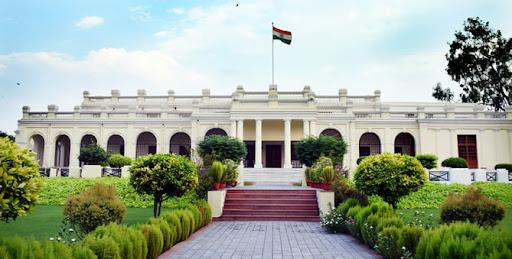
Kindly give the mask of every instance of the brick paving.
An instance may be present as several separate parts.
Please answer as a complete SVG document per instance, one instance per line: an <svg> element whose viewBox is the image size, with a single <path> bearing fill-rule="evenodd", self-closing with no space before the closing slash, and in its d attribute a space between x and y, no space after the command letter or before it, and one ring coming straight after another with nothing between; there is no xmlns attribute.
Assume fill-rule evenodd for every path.
<svg viewBox="0 0 512 259"><path fill-rule="evenodd" d="M220 221L213 223L197 232L187 240L180 243L159 257L160 258L266 258L278 259L297 258L379 258L377 254L350 236L341 234L330 234L324 231L317 222L261 221Z"/></svg>

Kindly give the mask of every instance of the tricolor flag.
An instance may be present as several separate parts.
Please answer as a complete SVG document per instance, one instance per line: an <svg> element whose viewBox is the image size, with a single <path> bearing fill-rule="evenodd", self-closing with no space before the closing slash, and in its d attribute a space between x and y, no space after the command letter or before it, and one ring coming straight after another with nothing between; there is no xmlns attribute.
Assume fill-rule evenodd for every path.
<svg viewBox="0 0 512 259"><path fill-rule="evenodd" d="M286 44L290 45L292 40L292 34L291 32L279 29L273 26L273 40L279 40Z"/></svg>

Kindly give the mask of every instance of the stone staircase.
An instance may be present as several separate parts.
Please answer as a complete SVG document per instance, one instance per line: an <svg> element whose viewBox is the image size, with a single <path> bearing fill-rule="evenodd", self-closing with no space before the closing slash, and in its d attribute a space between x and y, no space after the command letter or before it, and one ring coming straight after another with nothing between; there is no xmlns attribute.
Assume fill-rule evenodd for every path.
<svg viewBox="0 0 512 259"><path fill-rule="evenodd" d="M303 176L304 170L303 168L243 168L244 176L244 181L256 182L275 183L288 183L299 182L303 180Z"/></svg>
<svg viewBox="0 0 512 259"><path fill-rule="evenodd" d="M226 221L231 220L238 221L261 220L284 221L308 221L317 222L320 220L316 192L315 190L301 189L261 189L257 188L253 189L239 188L241 189L228 189L225 200L222 216L216 220Z"/></svg>

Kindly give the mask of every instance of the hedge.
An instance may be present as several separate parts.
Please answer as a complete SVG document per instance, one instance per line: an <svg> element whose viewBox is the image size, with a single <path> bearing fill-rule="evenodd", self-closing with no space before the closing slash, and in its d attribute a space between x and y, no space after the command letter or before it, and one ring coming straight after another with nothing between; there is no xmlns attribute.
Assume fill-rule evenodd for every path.
<svg viewBox="0 0 512 259"><path fill-rule="evenodd" d="M153 207L153 198L149 195L141 195L137 194L129 182L128 178L106 177L94 179L61 177L49 178L45 178L41 178L44 185L39 194L38 204L43 205L64 205L65 202L68 196L79 193L89 187L94 186L98 181L115 187L119 196L127 207L148 208ZM199 200L198 196L193 192L191 192L179 198L172 198L163 202L162 206L168 208L180 208L189 204L194 203Z"/></svg>
<svg viewBox="0 0 512 259"><path fill-rule="evenodd" d="M491 198L502 201L508 208L512 208L512 190L511 185L507 183L485 182L477 182L470 185L456 184L445 184L428 182L419 190L401 198L397 204L397 208L404 209L434 208L438 208L446 198L449 192L462 193L467 189L472 186L480 188L483 194Z"/></svg>

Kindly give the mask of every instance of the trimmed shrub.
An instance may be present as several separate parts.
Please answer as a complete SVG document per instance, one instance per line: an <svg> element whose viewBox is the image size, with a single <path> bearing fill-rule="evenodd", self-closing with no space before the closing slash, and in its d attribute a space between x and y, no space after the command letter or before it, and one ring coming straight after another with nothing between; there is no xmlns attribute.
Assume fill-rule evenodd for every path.
<svg viewBox="0 0 512 259"><path fill-rule="evenodd" d="M361 235L363 242L369 246L370 248L374 248L377 243L378 239L377 227L381 220L382 216L380 215L373 214L368 216L365 222L361 228Z"/></svg>
<svg viewBox="0 0 512 259"><path fill-rule="evenodd" d="M224 166L218 161L214 161L211 166L208 170L210 176L213 180L213 182L215 182L219 183L224 181L225 177L224 170Z"/></svg>
<svg viewBox="0 0 512 259"><path fill-rule="evenodd" d="M239 173L237 167L238 169L239 164L235 163L233 160L227 159L222 162L224 165L224 174L225 182L230 183L238 182L237 181Z"/></svg>
<svg viewBox="0 0 512 259"><path fill-rule="evenodd" d="M343 202L348 199L356 199L361 206L365 206L368 205L368 196L364 194L349 186L345 181L340 179L340 180L335 181L332 186L332 189L334 193L335 197L335 206L337 206Z"/></svg>
<svg viewBox="0 0 512 259"><path fill-rule="evenodd" d="M132 159L130 157L124 156L120 154L113 154L108 158L107 163L108 163L110 167L117 168L130 165L132 163Z"/></svg>
<svg viewBox="0 0 512 259"><path fill-rule="evenodd" d="M139 225L139 227L143 234L147 243L148 253L147 251L147 256L146 258L150 259L154 259L158 257L162 252L163 247L164 243L164 239L162 233L158 227L153 225L147 224L142 224L144 225Z"/></svg>
<svg viewBox="0 0 512 259"><path fill-rule="evenodd" d="M110 237L106 236L102 237L98 237L93 235L87 235L83 242L83 245L91 250L96 255L98 259L122 259L120 254L120 250L118 244Z"/></svg>
<svg viewBox="0 0 512 259"><path fill-rule="evenodd" d="M92 250L85 246L81 244L79 245L77 244L72 246L72 258L75 259L96 259L97 257Z"/></svg>
<svg viewBox="0 0 512 259"><path fill-rule="evenodd" d="M37 163L33 158L33 154L26 149L21 149L12 141L5 137L0 137L0 188L1 192L0 205L0 220L7 222L10 220L14 220L19 216L24 215L33 208L38 197L38 193L41 188L41 182L38 180L39 174Z"/></svg>
<svg viewBox="0 0 512 259"><path fill-rule="evenodd" d="M246 148L243 142L236 138L228 136L211 135L205 137L205 139L198 143L198 152L202 159L205 167L207 168L211 165L213 161L223 161L229 159L233 161L238 165L242 160L246 156L247 152Z"/></svg>
<svg viewBox="0 0 512 259"><path fill-rule="evenodd" d="M468 166L467 162L464 158L456 157L451 157L442 161L441 165L444 167L457 168L468 168Z"/></svg>
<svg viewBox="0 0 512 259"><path fill-rule="evenodd" d="M494 226L501 220L502 220L505 214L505 206L501 202L489 198L482 194L478 188L470 188L463 195L459 195L452 193L450 193L445 201L441 206L441 222L446 223L457 221L468 221L479 224L481 226Z"/></svg>
<svg viewBox="0 0 512 259"><path fill-rule="evenodd" d="M512 172L512 164L508 163L498 163L500 164L496 164L494 168L497 169L505 169L509 172Z"/></svg>
<svg viewBox="0 0 512 259"><path fill-rule="evenodd" d="M164 219L151 218L148 222L148 224L158 227L162 233L163 239L163 251L169 250L172 246L175 238L173 233L172 232L171 228L167 222L168 221L162 220Z"/></svg>
<svg viewBox="0 0 512 259"><path fill-rule="evenodd" d="M85 233L88 233L92 231L97 227L112 222L121 223L127 208L119 198L114 187L105 185L101 183L97 183L96 185L76 195L69 196L64 206L64 215L66 220L73 225L77 225L79 230Z"/></svg>
<svg viewBox="0 0 512 259"><path fill-rule="evenodd" d="M205 200L199 200L195 205L198 209L200 212L202 216L202 220L201 227L209 224L210 223L211 223L212 218L212 214L211 209L207 201Z"/></svg>
<svg viewBox="0 0 512 259"><path fill-rule="evenodd" d="M417 246L420 239L423 234L424 230L422 227L415 225L406 225L400 229L400 237L399 241L400 245L404 251L401 251L405 254L409 254L413 256L415 255L416 249Z"/></svg>
<svg viewBox="0 0 512 259"><path fill-rule="evenodd" d="M399 228L403 227L404 225L403 220L400 218L395 214L388 214L387 216L382 218L382 219L377 226L377 232L381 232L384 228L393 226Z"/></svg>
<svg viewBox="0 0 512 259"><path fill-rule="evenodd" d="M24 239L18 236L10 237L4 236L0 236L0 252L1 258L26 258L35 259L44 257L44 253L39 242L33 239Z"/></svg>
<svg viewBox="0 0 512 259"><path fill-rule="evenodd" d="M432 169L437 167L437 162L438 158L436 155L432 154L422 154L420 155L416 155L416 157L415 157L421 164L424 168L428 169Z"/></svg>
<svg viewBox="0 0 512 259"><path fill-rule="evenodd" d="M194 226L192 233L199 229L201 226L202 228L202 217L201 213L198 208L194 205L190 205L192 204L185 206L185 209L192 213L193 218L194 222L193 226Z"/></svg>
<svg viewBox="0 0 512 259"><path fill-rule="evenodd" d="M78 158L79 160L87 165L99 165L107 161L108 157L108 153L100 146L96 144L90 144L92 145L87 145L80 148L80 154Z"/></svg>
<svg viewBox="0 0 512 259"><path fill-rule="evenodd" d="M401 258L402 253L401 252L402 250L400 244L400 233L401 229L394 226L384 228L378 235L378 240L376 248L378 252L383 258L387 258L391 259L396 258Z"/></svg>
<svg viewBox="0 0 512 259"><path fill-rule="evenodd" d="M192 216L191 212L190 212L186 210L177 210L175 212L180 222L181 226L181 236L178 240L182 241L186 240L193 232L193 228L192 224L194 224L193 216Z"/></svg>
<svg viewBox="0 0 512 259"><path fill-rule="evenodd" d="M356 188L367 195L379 195L387 202L395 206L399 198L417 190L427 181L426 173L418 160L410 156L398 154L392 154L387 153L379 155L372 155L363 160L356 170L354 176Z"/></svg>
<svg viewBox="0 0 512 259"><path fill-rule="evenodd" d="M343 216L347 216L348 210L353 207L360 206L360 205L357 199L351 198L349 198L346 200L338 206L339 209Z"/></svg>
<svg viewBox="0 0 512 259"><path fill-rule="evenodd" d="M359 226L355 220L356 215L362 210L362 206L356 205L358 206L352 207L347 211L345 224L351 235L356 238L361 240L361 235L360 231Z"/></svg>
<svg viewBox="0 0 512 259"><path fill-rule="evenodd" d="M303 164L310 167L322 156L330 158L333 162L337 164L342 162L347 146L345 142L342 138L338 138L329 136L323 136L315 137L312 136L304 138L295 144L295 151L297 155L298 160Z"/></svg>
<svg viewBox="0 0 512 259"><path fill-rule="evenodd" d="M69 259L73 258L72 251L71 247L66 244L59 242L51 241L47 241L42 243L41 247L43 251L45 259L64 259L68 258Z"/></svg>
<svg viewBox="0 0 512 259"><path fill-rule="evenodd" d="M178 216L176 211L172 211L174 212L167 212L163 214L162 214L161 218L164 219L168 223L170 227L174 227L175 228L176 236L175 240L173 243L173 245L183 240L182 237L183 233L182 224L179 217Z"/></svg>
<svg viewBox="0 0 512 259"><path fill-rule="evenodd" d="M183 195L197 186L198 182L198 176L197 169L194 163L184 156L173 154L155 154L138 157L130 168L130 183L138 194L144 194L153 195L153 216L157 218L160 214L162 202L171 197L178 197Z"/></svg>
<svg viewBox="0 0 512 259"><path fill-rule="evenodd" d="M144 237L141 232L136 229L123 225L112 223L105 226L100 226L93 232L89 235L100 237L111 237L117 244L119 248L120 257L128 259L144 258L147 253L147 248Z"/></svg>

